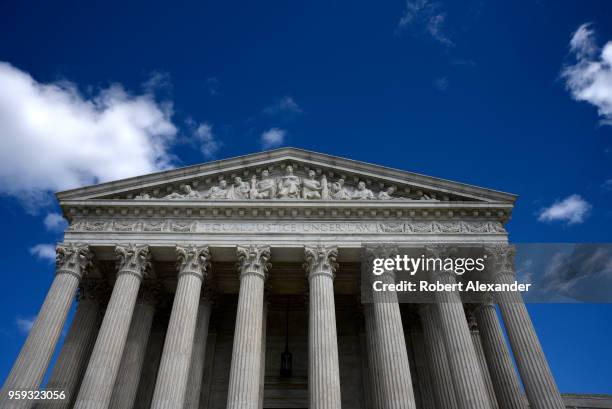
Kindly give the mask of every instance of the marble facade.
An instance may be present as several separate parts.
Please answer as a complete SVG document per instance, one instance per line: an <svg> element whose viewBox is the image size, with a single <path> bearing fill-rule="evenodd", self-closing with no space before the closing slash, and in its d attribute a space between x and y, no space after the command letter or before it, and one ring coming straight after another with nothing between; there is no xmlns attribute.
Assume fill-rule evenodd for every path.
<svg viewBox="0 0 612 409"><path fill-rule="evenodd" d="M504 225L509 220L516 196L510 194L297 149L286 148L62 192L56 195L70 224L58 249L57 274L34 326L3 387L0 402L2 408L69 408L244 409L281 408L343 409L450 409L565 409L523 301L515 298L489 300L477 305L464 306L460 300L423 305L401 304L393 302L362 304L360 297L360 254L365 243L391 243L428 249L441 244L468 244L481 246L496 261L494 279L502 284L513 276L512 251ZM7 390L39 389L45 373L51 370L47 387L67 392L64 401L8 400ZM54 368L48 368L69 310L78 292L77 311ZM506 344L501 327L506 327L511 349ZM504 322L494 313L497 304Z"/></svg>

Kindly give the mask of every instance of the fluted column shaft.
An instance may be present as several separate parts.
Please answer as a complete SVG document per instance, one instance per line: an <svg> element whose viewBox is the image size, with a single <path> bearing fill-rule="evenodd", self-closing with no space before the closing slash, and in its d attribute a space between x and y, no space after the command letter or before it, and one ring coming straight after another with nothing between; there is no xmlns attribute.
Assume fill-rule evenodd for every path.
<svg viewBox="0 0 612 409"><path fill-rule="evenodd" d="M383 393L383 409L412 409L416 408L403 327L396 293L391 291L379 292L374 291L372 307L374 322L374 328L377 334L377 346L380 359L378 367ZM387 272L376 278L385 284L391 284L395 282L394 272Z"/></svg>
<svg viewBox="0 0 612 409"><path fill-rule="evenodd" d="M423 331L418 331L415 327L415 331L411 331L406 337L406 343L413 382L413 386L415 393L415 399L417 403L417 407L421 409L436 409L434 394L429 367L427 360L427 355Z"/></svg>
<svg viewBox="0 0 612 409"><path fill-rule="evenodd" d="M33 406L34 401L9 399L7 391L24 390L38 390L53 354L74 298L79 282L87 268L91 265L92 257L87 245L57 245L57 268L55 277L37 317L0 393L0 408L28 408Z"/></svg>
<svg viewBox="0 0 612 409"><path fill-rule="evenodd" d="M227 404L227 409L257 409L259 404L260 379L263 309L264 283L269 265L270 248L266 246L254 246L244 247L238 246L237 251L240 269L240 286L234 335Z"/></svg>
<svg viewBox="0 0 612 409"><path fill-rule="evenodd" d="M364 304L364 315L366 331L366 338L367 354L371 394L373 409L384 409L384 395L381 376L381 372L379 368L379 364L380 358L379 353L379 346L378 335L376 329L373 307L372 303Z"/></svg>
<svg viewBox="0 0 612 409"><path fill-rule="evenodd" d="M261 353L260 378L259 399L258 408L263 409L264 399L265 386L266 356L267 324L268 306L268 301L266 298L266 292L264 288L264 297L262 321L262 330Z"/></svg>
<svg viewBox="0 0 612 409"><path fill-rule="evenodd" d="M490 404L482 373L471 337L460 296L456 291L437 291L435 294L436 302L446 346L448 359L456 395L457 402L460 409L491 409ZM437 280L444 284L455 284L456 280L453 272L443 272L436 275Z"/></svg>
<svg viewBox="0 0 612 409"><path fill-rule="evenodd" d="M75 314L72 322L45 389L52 391L64 391L66 399L39 401L36 407L42 409L62 409L71 407L78 391L79 382L86 368L88 359L91 352L99 324L100 304L98 299L86 295L78 301Z"/></svg>
<svg viewBox="0 0 612 409"><path fill-rule="evenodd" d="M333 247L317 246L305 248L306 267L308 272L309 288L309 370L308 374L309 390L309 409L341 409L341 395L339 373L339 362L333 281L336 267L337 248Z"/></svg>
<svg viewBox="0 0 612 409"><path fill-rule="evenodd" d="M148 246L116 246L116 252L118 259L119 269L116 280L96 342L75 403L74 409L106 409L109 405L127 338L133 313L137 298L140 285L146 270L150 269L150 257Z"/></svg>
<svg viewBox="0 0 612 409"><path fill-rule="evenodd" d="M500 292L499 299L499 305L502 316L505 323L508 336L525 389L526 394L531 408L536 409L561 409L565 407L551 372L525 305L519 293ZM498 276L498 282L508 283L513 281L508 277Z"/></svg>
<svg viewBox="0 0 612 409"><path fill-rule="evenodd" d="M531 409L561 409L565 407L549 367L545 356L523 300L519 292L507 291L499 291L496 295L502 317L506 326L506 330ZM491 278L494 284L511 284L515 282L514 267L514 247L506 244L486 246L485 251L489 254L492 265Z"/></svg>
<svg viewBox="0 0 612 409"><path fill-rule="evenodd" d="M194 338L191 363L185 400L184 409L198 409L200 400L202 383L204 368L207 343L209 328L209 324L212 308L211 301L209 296L205 296L200 298L196 328Z"/></svg>
<svg viewBox="0 0 612 409"><path fill-rule="evenodd" d="M109 407L113 409L131 409L134 405L143 367L148 342L155 311L155 296L150 289L145 288L141 288L137 302L135 306L127 339Z"/></svg>
<svg viewBox="0 0 612 409"><path fill-rule="evenodd" d="M526 405L523 399L523 396L517 375L503 333L494 304L489 303L485 303L476 308L475 315L477 321L483 348L489 370L500 409L526 409Z"/></svg>
<svg viewBox="0 0 612 409"><path fill-rule="evenodd" d="M444 338L442 331L438 313L434 304L421 304L419 310L424 334L429 367L433 385L436 407L442 409L458 409L458 405L447 355Z"/></svg>
<svg viewBox="0 0 612 409"><path fill-rule="evenodd" d="M483 378L491 406L492 409L499 409L497 399L490 374L488 368L482 344L480 337L479 331L475 330L471 330L471 335L474 346L483 377Z"/></svg>
<svg viewBox="0 0 612 409"><path fill-rule="evenodd" d="M170 319L151 406L152 409L167 409L182 408L184 404L193 346L201 287L205 276L207 265L210 261L210 255L208 247L192 247L177 247L177 252L179 268L179 276Z"/></svg>

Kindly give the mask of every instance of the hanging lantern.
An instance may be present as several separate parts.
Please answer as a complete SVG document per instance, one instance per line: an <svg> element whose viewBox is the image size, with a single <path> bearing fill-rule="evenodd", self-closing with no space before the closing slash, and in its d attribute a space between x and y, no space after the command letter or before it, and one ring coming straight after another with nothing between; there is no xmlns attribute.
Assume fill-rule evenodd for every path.
<svg viewBox="0 0 612 409"><path fill-rule="evenodd" d="M280 377L292 377L292 355L289 350L289 343L288 345L289 337L289 303L287 303L286 318L286 338L285 349L281 356Z"/></svg>

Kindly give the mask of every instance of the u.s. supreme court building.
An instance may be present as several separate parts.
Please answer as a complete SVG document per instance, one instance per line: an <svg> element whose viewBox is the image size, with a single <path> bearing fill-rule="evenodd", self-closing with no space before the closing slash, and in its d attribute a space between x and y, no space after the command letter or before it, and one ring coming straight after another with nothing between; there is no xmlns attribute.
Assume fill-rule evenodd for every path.
<svg viewBox="0 0 612 409"><path fill-rule="evenodd" d="M512 212L515 195L299 149L284 148L57 193L68 227L57 249L56 276L33 327L3 387L0 408L251 409L274 408L343 409L512 409L611 408L610 400L593 396L561 396L523 301L517 293L466 304L458 293L447 293L453 302L428 303L362 302L361 263L364 246L387 242L425 252L441 251L441 244L478 247L492 259L491 281L502 283L513 281L513 253L505 226ZM46 391L63 391L65 398L53 400L8 399L9 391L38 391L47 372ZM57 344L76 296L76 310L62 346ZM54 365L50 365L56 346L60 348ZM444 279L450 282L458 278L448 275Z"/></svg>

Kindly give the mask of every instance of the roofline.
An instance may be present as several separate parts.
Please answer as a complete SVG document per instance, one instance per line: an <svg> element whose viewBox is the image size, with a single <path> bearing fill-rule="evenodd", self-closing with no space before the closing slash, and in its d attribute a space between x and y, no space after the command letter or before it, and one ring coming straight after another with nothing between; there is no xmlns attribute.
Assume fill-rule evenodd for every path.
<svg viewBox="0 0 612 409"><path fill-rule="evenodd" d="M254 164L248 162L281 159L285 156L295 155L295 159L312 160L327 159L330 163L320 164L352 167L353 171L363 170L367 171L378 170L398 178L410 176L412 183L422 183L431 184L435 187L456 189L461 188L472 195L481 194L497 201L515 202L518 196L514 194L445 179L425 175L417 173L370 163L293 147L283 147L281 148L211 161L195 165L191 165L148 174L57 192L55 197L60 201L67 200L83 194L104 194L112 188L128 187L142 180L154 184L172 181L168 179L181 179L187 177L197 177L197 172L218 170L226 171L233 166L238 167L242 165L252 166ZM371 169L363 169L367 166Z"/></svg>

